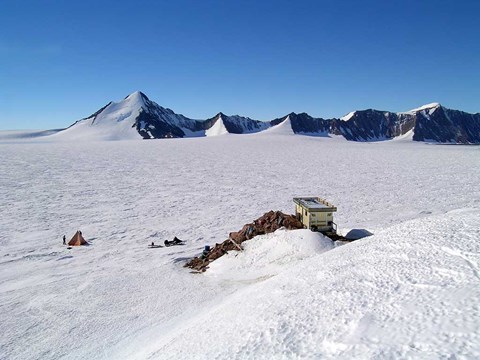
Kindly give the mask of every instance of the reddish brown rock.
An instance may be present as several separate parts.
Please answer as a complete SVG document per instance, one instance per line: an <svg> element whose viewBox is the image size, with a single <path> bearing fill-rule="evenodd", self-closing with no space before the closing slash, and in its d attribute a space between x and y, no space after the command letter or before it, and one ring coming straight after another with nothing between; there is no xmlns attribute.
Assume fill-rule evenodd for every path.
<svg viewBox="0 0 480 360"><path fill-rule="evenodd" d="M234 250L238 251L238 247L241 243L258 235L261 235L273 232L282 227L290 230L303 228L303 224L292 215L288 215L278 211L269 211L259 218L248 224L244 225L240 231L230 233L229 238L222 243L214 246L207 255L202 258L196 257L187 262L184 266L199 271L204 271L208 268L208 264L222 256L229 251Z"/></svg>

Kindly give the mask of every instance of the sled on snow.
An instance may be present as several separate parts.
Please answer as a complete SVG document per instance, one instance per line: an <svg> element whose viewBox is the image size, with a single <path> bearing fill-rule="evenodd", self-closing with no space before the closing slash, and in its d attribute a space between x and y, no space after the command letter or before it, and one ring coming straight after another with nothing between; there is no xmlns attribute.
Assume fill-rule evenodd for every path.
<svg viewBox="0 0 480 360"><path fill-rule="evenodd" d="M165 246L167 247L181 245L185 245L185 241L181 240L176 237L171 241L165 240L164 243Z"/></svg>

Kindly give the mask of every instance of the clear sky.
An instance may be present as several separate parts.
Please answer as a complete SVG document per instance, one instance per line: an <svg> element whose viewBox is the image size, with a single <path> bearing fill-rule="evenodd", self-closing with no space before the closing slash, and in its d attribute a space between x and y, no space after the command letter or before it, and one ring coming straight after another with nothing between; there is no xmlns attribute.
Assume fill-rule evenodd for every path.
<svg viewBox="0 0 480 360"><path fill-rule="evenodd" d="M103 1L1 0L0 8L0 129L39 129L62 128L94 112L111 100L116 101L139 89L158 104L193 118L208 118L221 111L229 115L238 114L261 120L269 120L293 112L307 112L314 117L339 117L355 109L376 108L382 110L405 111L429 102L439 102L448 107L469 112L480 112L480 0L402 0L326 1L238 0Z"/></svg>

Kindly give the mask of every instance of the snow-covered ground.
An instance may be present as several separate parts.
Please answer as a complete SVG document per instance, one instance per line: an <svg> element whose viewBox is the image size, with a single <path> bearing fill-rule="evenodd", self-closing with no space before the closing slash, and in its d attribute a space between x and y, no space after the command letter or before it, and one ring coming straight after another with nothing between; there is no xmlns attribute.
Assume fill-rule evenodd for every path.
<svg viewBox="0 0 480 360"><path fill-rule="evenodd" d="M28 359L299 358L480 358L480 188L478 184L480 148L469 146L441 146L401 141L374 143L356 143L332 139L268 132L249 135L150 141L80 142L55 142L28 140L0 143L0 359ZM320 195L339 207L335 217L341 231L365 228L375 235L337 248L329 240L305 230L275 233L251 240L242 254L231 254L218 260L206 274L192 274L182 267L185 259L199 253L204 245L223 241L232 232L271 209L293 213L292 196ZM92 246L67 250L60 241L64 233L69 239L79 228ZM149 250L146 244L176 237L187 240L187 245Z"/></svg>

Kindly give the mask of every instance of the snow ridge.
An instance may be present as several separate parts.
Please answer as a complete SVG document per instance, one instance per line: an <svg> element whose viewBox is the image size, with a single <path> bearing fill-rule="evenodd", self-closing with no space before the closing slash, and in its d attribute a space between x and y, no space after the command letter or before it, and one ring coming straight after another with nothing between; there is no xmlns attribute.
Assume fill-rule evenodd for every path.
<svg viewBox="0 0 480 360"><path fill-rule="evenodd" d="M355 115L356 111L353 111L344 116L339 119L346 121L350 120L354 115Z"/></svg>
<svg viewBox="0 0 480 360"><path fill-rule="evenodd" d="M291 135L295 134L292 128L291 120L290 119L290 115L288 115L282 122L278 124L273 126L265 131L266 134Z"/></svg>
<svg viewBox="0 0 480 360"><path fill-rule="evenodd" d="M205 133L206 136L217 136L224 135L229 133L225 126L222 114L219 114L215 120L213 126L206 130Z"/></svg>
<svg viewBox="0 0 480 360"><path fill-rule="evenodd" d="M427 110L436 108L441 107L441 104L439 103L434 102L434 103L427 104L417 108L411 110L408 112L412 113L424 110Z"/></svg>

